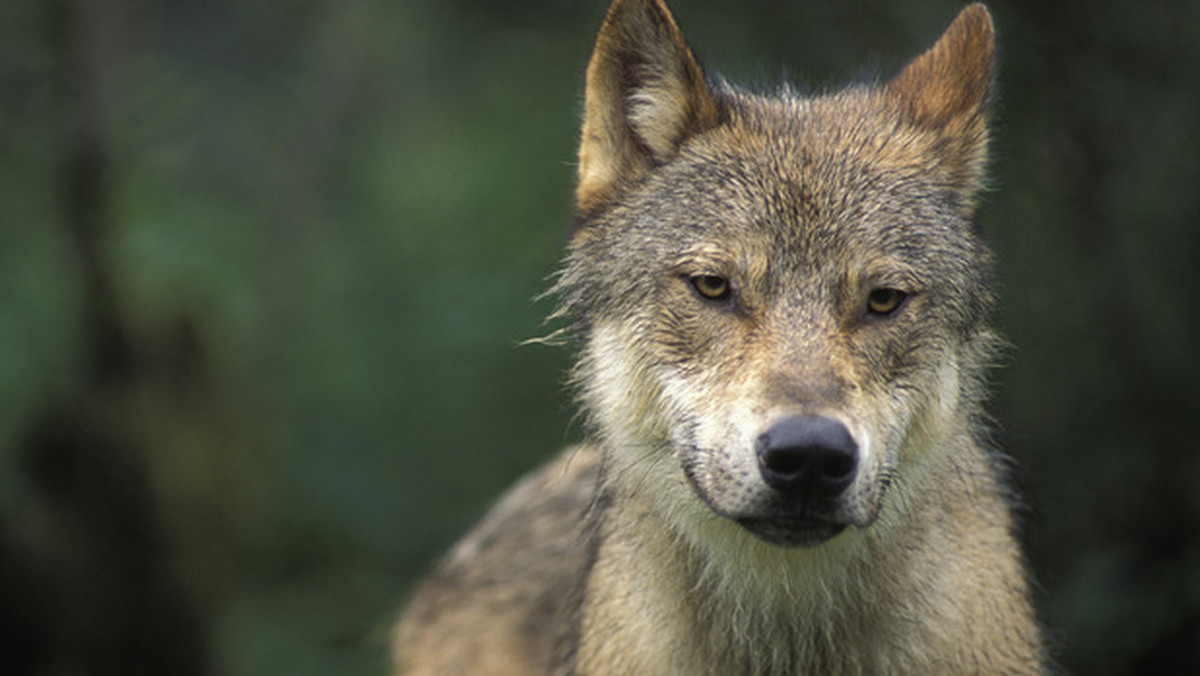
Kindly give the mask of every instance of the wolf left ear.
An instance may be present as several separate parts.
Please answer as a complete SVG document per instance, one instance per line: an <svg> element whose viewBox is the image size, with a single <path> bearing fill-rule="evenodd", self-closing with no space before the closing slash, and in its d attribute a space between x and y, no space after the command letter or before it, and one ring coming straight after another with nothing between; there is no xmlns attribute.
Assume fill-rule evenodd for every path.
<svg viewBox="0 0 1200 676"><path fill-rule="evenodd" d="M885 86L884 92L899 108L902 115L915 125L935 132L948 142L949 156L958 161L959 176L973 187L981 180L986 153L989 94L994 76L995 40L991 15L984 5L976 3L964 8L938 41Z"/></svg>
<svg viewBox="0 0 1200 676"><path fill-rule="evenodd" d="M990 13L982 4L976 3L964 8L936 44L912 62L886 86L887 93L899 102L912 121L933 128L969 123L976 119L985 123L986 105L993 78L994 62L994 30Z"/></svg>
<svg viewBox="0 0 1200 676"><path fill-rule="evenodd" d="M717 124L718 108L700 67L685 42L682 34L662 0L614 0L602 25L587 69L584 119L579 156L578 205L581 211L589 211L641 177L652 167L670 160L688 137Z"/></svg>

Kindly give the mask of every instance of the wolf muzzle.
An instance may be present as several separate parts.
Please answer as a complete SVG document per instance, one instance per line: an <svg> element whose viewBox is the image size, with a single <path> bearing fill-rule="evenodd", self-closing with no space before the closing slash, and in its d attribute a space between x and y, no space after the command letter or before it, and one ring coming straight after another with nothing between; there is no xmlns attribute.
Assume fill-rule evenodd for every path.
<svg viewBox="0 0 1200 676"><path fill-rule="evenodd" d="M760 472L765 483L772 489L790 498L798 498L807 502L834 499L841 495L853 484L859 456L857 443L843 423L820 416L794 416L776 423L756 439L756 450Z"/></svg>
<svg viewBox="0 0 1200 676"><path fill-rule="evenodd" d="M782 546L813 546L832 538L856 521L848 503L860 464L859 446L845 424L826 417L806 415L789 417L774 423L756 439L755 450L761 477L770 494L759 508L729 516L746 529L767 542Z"/></svg>

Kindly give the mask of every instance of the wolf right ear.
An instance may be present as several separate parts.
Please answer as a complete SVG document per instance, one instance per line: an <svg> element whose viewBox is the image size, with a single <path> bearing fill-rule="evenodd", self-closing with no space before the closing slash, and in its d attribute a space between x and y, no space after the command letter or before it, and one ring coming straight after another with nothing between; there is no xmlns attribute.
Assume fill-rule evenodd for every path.
<svg viewBox="0 0 1200 676"><path fill-rule="evenodd" d="M702 71L662 0L614 0L601 28L587 69L584 118L579 156L579 179L576 202L581 211L587 212L645 174L647 170L672 158L687 137L716 125L719 111Z"/></svg>

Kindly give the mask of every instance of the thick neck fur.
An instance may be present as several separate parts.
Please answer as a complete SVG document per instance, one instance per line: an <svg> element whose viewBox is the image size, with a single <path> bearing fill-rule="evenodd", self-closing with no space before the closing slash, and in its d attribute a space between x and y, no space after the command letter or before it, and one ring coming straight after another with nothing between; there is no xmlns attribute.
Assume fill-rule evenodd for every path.
<svg viewBox="0 0 1200 676"><path fill-rule="evenodd" d="M592 614L594 618L612 615L622 626L610 628L614 634L631 634L671 644L646 653L671 656L671 664L629 664L640 673L749 674L757 675L810 674L938 673L929 655L947 656L945 647L964 620L955 601L958 567L972 565L958 550L962 534L943 528L947 513L967 508L985 515L1000 493L986 468L986 457L964 433L924 457L931 466L909 474L906 482L895 485L879 520L868 529L851 529L819 547L788 549L765 544L735 524L706 511L702 504L685 506L660 494L667 487L606 480L608 510L602 517L602 539L595 574L619 576L626 592L613 606ZM918 485L933 477L954 477L955 485ZM993 538L1007 537L1008 523L994 523ZM605 637L603 619L590 628ZM642 619L629 627L629 617ZM623 471L609 464L608 472Z"/></svg>

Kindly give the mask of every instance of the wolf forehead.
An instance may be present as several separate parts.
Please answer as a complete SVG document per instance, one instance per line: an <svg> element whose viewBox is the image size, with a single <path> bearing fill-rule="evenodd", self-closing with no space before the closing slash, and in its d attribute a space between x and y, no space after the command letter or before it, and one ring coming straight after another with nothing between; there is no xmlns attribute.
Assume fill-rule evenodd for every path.
<svg viewBox="0 0 1200 676"><path fill-rule="evenodd" d="M854 240L869 236L874 245L912 250L916 241L941 239L945 243L971 238L975 194L980 186L956 180L953 158L943 153L939 133L904 123L881 95L864 86L822 97L805 99L786 91L775 97L747 94L721 84L713 89L722 113L722 124L683 140L676 155L650 170L637 185L628 187L619 202L582 213L576 229L576 245L598 234L627 235L629 230L647 230L667 235L673 240L728 234L722 231L735 228L742 237L755 228L784 246L817 236Z"/></svg>
<svg viewBox="0 0 1200 676"><path fill-rule="evenodd" d="M723 122L682 141L677 153L623 192L621 201L582 214L571 248L590 251L587 260L605 261L618 271L636 264L645 272L675 264L689 251L700 252L698 258L738 265L738 258L761 255L809 268L828 262L842 265L863 264L885 257L936 277L952 276L955 270L942 270L948 261L987 265L987 253L974 227L974 186L956 183L951 161L939 148L939 133L906 124L878 92L863 86L818 98L803 98L786 91L772 97L744 93L722 84L714 87ZM622 251L598 257L596 250L618 245ZM835 262L823 256L833 248L840 254Z"/></svg>

